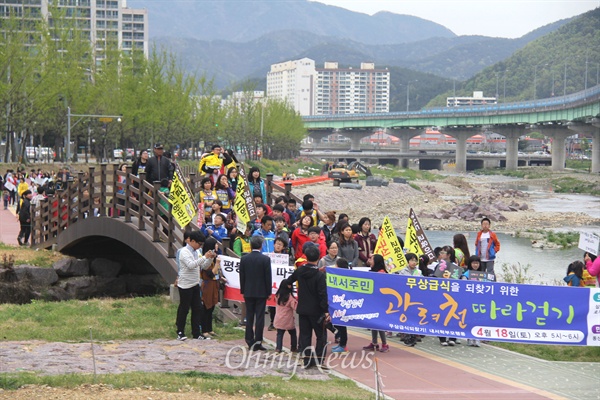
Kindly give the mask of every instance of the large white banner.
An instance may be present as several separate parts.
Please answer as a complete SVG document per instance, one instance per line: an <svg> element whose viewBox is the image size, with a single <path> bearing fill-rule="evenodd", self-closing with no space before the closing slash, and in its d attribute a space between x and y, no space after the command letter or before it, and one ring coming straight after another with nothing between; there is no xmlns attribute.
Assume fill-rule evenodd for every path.
<svg viewBox="0 0 600 400"><path fill-rule="evenodd" d="M240 292L240 283L239 268L240 260L241 259L222 255L219 257L222 273L227 281L224 296L226 300L243 301L243 297ZM294 271L296 267L282 263L280 257L271 257L272 261L271 265L272 271L272 294L276 293L282 281L288 278ZM274 298L267 304L271 305L275 305Z"/></svg>

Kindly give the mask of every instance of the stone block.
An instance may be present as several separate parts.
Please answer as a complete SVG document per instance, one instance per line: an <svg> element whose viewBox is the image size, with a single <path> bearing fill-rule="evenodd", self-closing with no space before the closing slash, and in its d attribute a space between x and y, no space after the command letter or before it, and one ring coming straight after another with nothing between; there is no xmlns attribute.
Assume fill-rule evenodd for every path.
<svg viewBox="0 0 600 400"><path fill-rule="evenodd" d="M117 277L121 269L121 264L118 262L102 258L97 258L92 261L90 267L90 271L91 275L106 277Z"/></svg>
<svg viewBox="0 0 600 400"><path fill-rule="evenodd" d="M62 277L66 277L85 276L89 274L89 265L88 260L84 259L79 260L74 258L69 257L58 261L53 265L53 269L57 272L58 276Z"/></svg>

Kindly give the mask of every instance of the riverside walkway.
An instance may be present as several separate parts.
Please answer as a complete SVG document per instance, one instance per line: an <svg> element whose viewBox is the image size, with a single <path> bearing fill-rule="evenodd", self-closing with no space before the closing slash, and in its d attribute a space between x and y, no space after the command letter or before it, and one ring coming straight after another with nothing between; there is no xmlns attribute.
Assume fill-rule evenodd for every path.
<svg viewBox="0 0 600 400"><path fill-rule="evenodd" d="M373 354L377 359L383 394L392 399L483 399L490 400L569 399L588 400L600 398L598 379L600 375L600 363L547 362L487 345L477 348L458 345L453 348L440 346L437 338L427 337L414 348L405 347L395 338L389 338L390 352ZM353 380L363 387L375 390L375 375L373 369L368 367L343 368L339 359L330 363L332 371L271 366L271 361L256 367L254 358L249 364L244 363L243 340L224 342L215 340L211 341L161 339L157 340L115 341L94 343L92 352L90 343L50 343L38 341L0 342L0 373L35 372L47 375L78 373L91 374L95 365L97 374L133 372L178 372L192 370L240 376L252 376L258 378L268 375L287 377L294 372L300 379L324 379L324 374L332 373ZM355 365L359 365L362 346L369 342L370 335L365 330L353 330L349 331L349 358L355 353ZM256 353L261 357L273 357L274 332L265 332L267 347L272 351Z"/></svg>
<svg viewBox="0 0 600 400"><path fill-rule="evenodd" d="M600 363L547 362L487 345L478 348L468 347L464 344L453 347L441 347L436 337L427 337L414 348L405 347L395 338L389 338L390 352L373 354L377 359L382 391L388 398L401 399L512 399L600 399ZM250 367L242 370L228 367L226 361L228 350L237 345L244 347L243 341L228 342L191 340L179 342L171 338L156 340L98 343L93 344L98 363L98 373L118 373L138 371L169 372L189 370L207 371L224 374L254 376L258 379L265 374L287 376L291 371ZM44 374L93 373L91 343L50 343L34 341L12 342L0 341L0 373L37 372ZM374 390L375 374L372 368L345 368L339 363L333 363L335 372ZM15 244L19 226L12 210L0 210L0 241L6 244ZM355 360L360 360L363 346L370 342L370 333L364 330L350 329L348 347ZM298 370L298 376L314 380L321 372L314 369L306 371ZM275 332L265 331L265 338L269 340L269 348L274 349ZM237 361L244 355L237 353Z"/></svg>

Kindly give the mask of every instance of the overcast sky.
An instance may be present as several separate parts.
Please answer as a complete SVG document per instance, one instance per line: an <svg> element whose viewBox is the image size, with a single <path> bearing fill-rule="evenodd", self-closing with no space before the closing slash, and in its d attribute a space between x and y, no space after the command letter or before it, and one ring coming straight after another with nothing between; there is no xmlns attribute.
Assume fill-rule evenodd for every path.
<svg viewBox="0 0 600 400"><path fill-rule="evenodd" d="M584 13L600 6L600 0L425 0L319 0L319 2L373 15L379 11L388 11L400 14L412 15L438 23L453 31L456 35L481 35L497 37L513 38L520 37L537 28L556 21Z"/></svg>

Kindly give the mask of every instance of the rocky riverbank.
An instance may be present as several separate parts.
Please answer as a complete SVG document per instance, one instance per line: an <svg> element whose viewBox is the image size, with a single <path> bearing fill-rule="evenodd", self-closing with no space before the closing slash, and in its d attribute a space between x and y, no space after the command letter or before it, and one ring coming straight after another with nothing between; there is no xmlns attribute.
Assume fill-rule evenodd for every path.
<svg viewBox="0 0 600 400"><path fill-rule="evenodd" d="M409 211L412 207L426 230L472 231L478 229L481 218L486 217L491 218L493 230L508 233L533 229L546 229L595 225L600 226L600 219L592 218L587 214L576 210L565 210L561 212L538 212L533 208L532 200L528 194L518 190L504 188L507 183L518 183L527 184L526 180L493 176L479 176L471 174L463 177L450 176L437 181L411 181L410 185L390 182L389 186L369 187L363 186L361 190L338 188L327 182L295 189L295 193L299 195L310 193L314 195L321 210L348 214L352 223L364 216L370 217L374 226L379 226L386 215L390 217L395 228L401 230L405 229ZM600 177L590 176L585 178L597 181L600 185Z"/></svg>

